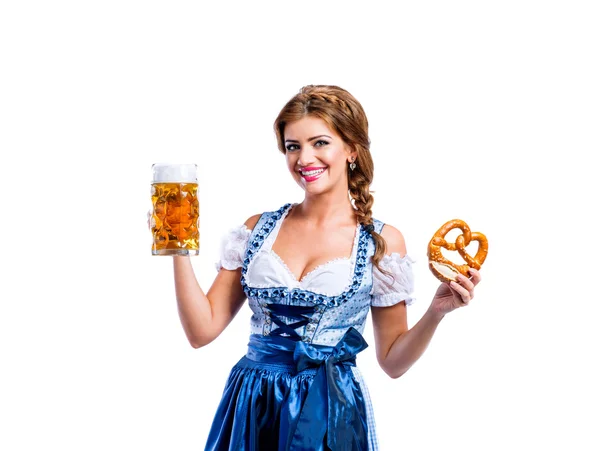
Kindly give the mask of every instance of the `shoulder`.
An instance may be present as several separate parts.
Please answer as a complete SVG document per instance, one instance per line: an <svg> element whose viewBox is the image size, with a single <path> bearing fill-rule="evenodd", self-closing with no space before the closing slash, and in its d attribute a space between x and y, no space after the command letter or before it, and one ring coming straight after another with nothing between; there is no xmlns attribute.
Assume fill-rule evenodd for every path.
<svg viewBox="0 0 600 451"><path fill-rule="evenodd" d="M380 234L386 243L386 254L398 253L402 256L406 255L406 246L404 237L402 233L395 227L389 224L384 224Z"/></svg>
<svg viewBox="0 0 600 451"><path fill-rule="evenodd" d="M252 231L263 217L266 219L271 218L279 219L286 209L292 205L288 203L283 206L277 210L273 211L269 211L253 215L247 219L244 223L245 227L249 230Z"/></svg>
<svg viewBox="0 0 600 451"><path fill-rule="evenodd" d="M247 219L244 223L244 224L248 230L253 230L256 225L260 219L262 215L263 214L255 214Z"/></svg>

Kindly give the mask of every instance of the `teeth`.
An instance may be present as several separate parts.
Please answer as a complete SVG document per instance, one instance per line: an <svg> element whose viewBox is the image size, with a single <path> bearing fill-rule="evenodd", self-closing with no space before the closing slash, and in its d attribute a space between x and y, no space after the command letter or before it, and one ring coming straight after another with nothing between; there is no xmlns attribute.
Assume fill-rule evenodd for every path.
<svg viewBox="0 0 600 451"><path fill-rule="evenodd" d="M318 169L320 170L306 171L301 171L301 174L305 176L311 176L319 174L323 172L325 170L323 169Z"/></svg>

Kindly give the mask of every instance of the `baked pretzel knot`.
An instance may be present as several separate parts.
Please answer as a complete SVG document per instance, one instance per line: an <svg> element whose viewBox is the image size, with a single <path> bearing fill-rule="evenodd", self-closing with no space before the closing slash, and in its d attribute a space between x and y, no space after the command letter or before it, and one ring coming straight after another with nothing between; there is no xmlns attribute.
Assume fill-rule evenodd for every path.
<svg viewBox="0 0 600 451"><path fill-rule="evenodd" d="M469 267L479 270L487 255L488 251L488 241L484 234L477 232L471 232L469 226L463 221L459 219L454 219L444 224L434 235L430 241L428 247L429 267L432 272L440 281L445 282L456 281L458 272L469 278L468 271ZM457 251L467 264L460 265L455 263L445 258L442 254L442 248L452 251ZM450 243L446 241L445 237L449 232L456 228L460 229L463 233L457 237L454 243ZM476 255L473 257L467 253L465 249L472 241L477 241L479 245Z"/></svg>

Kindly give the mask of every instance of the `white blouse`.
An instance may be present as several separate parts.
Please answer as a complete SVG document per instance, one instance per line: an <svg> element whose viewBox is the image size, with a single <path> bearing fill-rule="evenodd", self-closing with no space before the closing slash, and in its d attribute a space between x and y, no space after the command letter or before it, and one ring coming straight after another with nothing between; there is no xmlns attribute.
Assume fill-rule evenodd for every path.
<svg viewBox="0 0 600 451"><path fill-rule="evenodd" d="M344 292L352 282L360 228L360 223L357 227L351 257L334 259L318 266L298 280L282 259L271 249L283 221L279 220L260 249L251 261L246 272L246 281L250 286L259 288L278 287L298 288L327 296L336 296ZM384 255L379 266L393 275L393 279L373 266L373 280L371 294L371 305L378 307L392 306L402 301L411 306L415 299L411 296L414 289L414 278L412 268L414 261L406 254L403 258L397 253ZM220 251L220 259L216 264L217 272L222 268L233 270L242 267L247 245L251 232L244 224L229 231L222 239Z"/></svg>

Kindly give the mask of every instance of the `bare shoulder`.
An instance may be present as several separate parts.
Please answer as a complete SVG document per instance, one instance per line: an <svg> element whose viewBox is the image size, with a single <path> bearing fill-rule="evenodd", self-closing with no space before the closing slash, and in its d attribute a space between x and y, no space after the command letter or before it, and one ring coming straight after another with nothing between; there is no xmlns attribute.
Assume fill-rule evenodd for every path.
<svg viewBox="0 0 600 451"><path fill-rule="evenodd" d="M260 214L256 214L247 219L244 224L249 230L253 230L262 215Z"/></svg>
<svg viewBox="0 0 600 451"><path fill-rule="evenodd" d="M398 253L403 257L406 253L406 246L404 237L402 233L395 227L389 224L385 224L381 232L381 235L386 242L386 253L389 254L394 253Z"/></svg>

